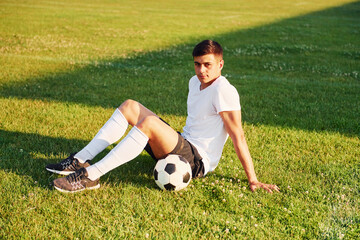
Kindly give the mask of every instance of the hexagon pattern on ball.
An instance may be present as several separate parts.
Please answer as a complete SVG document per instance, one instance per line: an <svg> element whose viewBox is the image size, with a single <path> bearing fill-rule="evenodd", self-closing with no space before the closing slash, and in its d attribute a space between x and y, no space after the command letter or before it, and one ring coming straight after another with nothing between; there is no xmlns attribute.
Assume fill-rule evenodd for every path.
<svg viewBox="0 0 360 240"><path fill-rule="evenodd" d="M166 158L158 160L158 161L154 169L154 178L157 185L163 190L178 191L186 187L190 182L192 177L192 173L190 165L182 156L176 155L168 155Z"/></svg>

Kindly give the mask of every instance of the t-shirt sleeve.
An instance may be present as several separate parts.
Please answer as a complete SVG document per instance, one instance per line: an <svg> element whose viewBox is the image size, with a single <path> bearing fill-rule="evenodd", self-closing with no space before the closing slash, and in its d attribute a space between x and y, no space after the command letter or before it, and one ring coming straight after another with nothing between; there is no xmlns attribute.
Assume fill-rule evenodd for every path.
<svg viewBox="0 0 360 240"><path fill-rule="evenodd" d="M193 87L197 84L195 83L199 80L196 79L196 75L194 76L189 80L189 85L188 83L189 90L195 88Z"/></svg>
<svg viewBox="0 0 360 240"><path fill-rule="evenodd" d="M216 93L215 96L214 101L213 103L217 113L219 113L225 111L234 111L241 110L240 102L240 98L238 93L235 87L229 84L220 87Z"/></svg>

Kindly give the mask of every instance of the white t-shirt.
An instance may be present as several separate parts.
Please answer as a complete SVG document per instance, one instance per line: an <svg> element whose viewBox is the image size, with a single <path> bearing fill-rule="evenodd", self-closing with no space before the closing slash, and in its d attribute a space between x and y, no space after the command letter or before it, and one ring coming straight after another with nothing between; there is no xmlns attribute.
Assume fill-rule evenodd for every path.
<svg viewBox="0 0 360 240"><path fill-rule="evenodd" d="M214 170L218 164L221 157L224 145L228 137L223 121L219 113L223 111L233 111L241 109L239 95L235 87L231 85L225 77L221 76L205 89L200 90L200 86L201 84L196 75L189 80L189 90L187 102L187 115L186 124L183 130L182 136L195 146L200 154L203 158L205 169L205 174L210 171Z"/></svg>

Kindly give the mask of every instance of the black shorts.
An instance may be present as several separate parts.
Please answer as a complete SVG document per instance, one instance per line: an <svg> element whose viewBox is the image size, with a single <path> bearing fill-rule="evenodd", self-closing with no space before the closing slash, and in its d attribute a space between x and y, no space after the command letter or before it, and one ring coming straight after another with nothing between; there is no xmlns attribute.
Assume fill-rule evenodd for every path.
<svg viewBox="0 0 360 240"><path fill-rule="evenodd" d="M194 146L180 135L180 132L178 135L178 142L174 149L168 155L173 154L180 155L186 159L190 164L192 170L192 174L193 178L203 177L205 171L204 166L201 155L198 152L195 146ZM147 144L145 148L145 149L150 155L153 159L158 160L154 155L152 150L149 144Z"/></svg>

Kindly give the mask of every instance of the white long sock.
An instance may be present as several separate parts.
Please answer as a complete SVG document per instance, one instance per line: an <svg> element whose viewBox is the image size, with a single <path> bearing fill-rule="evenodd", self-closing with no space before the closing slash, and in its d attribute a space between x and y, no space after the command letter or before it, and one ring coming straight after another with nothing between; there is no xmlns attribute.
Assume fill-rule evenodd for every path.
<svg viewBox="0 0 360 240"><path fill-rule="evenodd" d="M101 152L107 147L117 141L122 137L126 130L128 126L128 122L119 109L116 109L113 114L110 118L103 126L96 135L90 142L89 144L80 151L74 156L76 158L83 163L88 160L92 160L97 154Z"/></svg>
<svg viewBox="0 0 360 240"><path fill-rule="evenodd" d="M88 177L92 180L98 179L103 175L115 168L130 161L136 157L142 152L146 145L149 139L145 134L136 127L133 127L125 138L110 152L100 161L93 165L87 167Z"/></svg>

